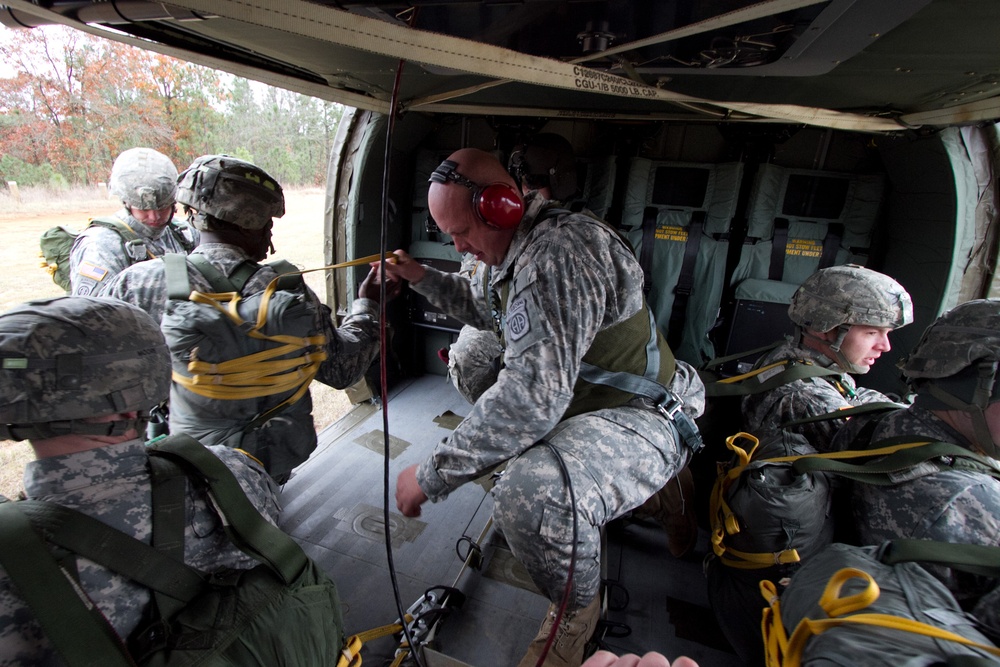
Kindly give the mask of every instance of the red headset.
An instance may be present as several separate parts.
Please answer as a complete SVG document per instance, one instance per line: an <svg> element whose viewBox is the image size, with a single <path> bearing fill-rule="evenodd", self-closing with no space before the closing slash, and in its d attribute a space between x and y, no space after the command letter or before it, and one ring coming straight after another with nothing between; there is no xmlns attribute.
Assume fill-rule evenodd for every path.
<svg viewBox="0 0 1000 667"><path fill-rule="evenodd" d="M454 182L471 190L473 209L480 220L493 227L500 229L511 229L519 226L523 213L523 206L518 192L514 187L502 182L481 186L471 181L456 171L457 162L445 159L429 177L429 182L440 183Z"/></svg>

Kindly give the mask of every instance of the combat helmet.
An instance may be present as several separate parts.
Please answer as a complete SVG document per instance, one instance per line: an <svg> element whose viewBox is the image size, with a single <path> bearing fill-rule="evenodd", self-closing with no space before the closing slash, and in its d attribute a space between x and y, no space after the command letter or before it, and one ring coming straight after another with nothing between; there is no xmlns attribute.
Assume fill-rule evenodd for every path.
<svg viewBox="0 0 1000 667"><path fill-rule="evenodd" d="M519 185L523 181L532 189L548 187L554 200L566 201L578 193L578 179L576 163L572 147L568 140L560 135L552 133L540 133L533 136L512 152L509 162L509 171Z"/></svg>
<svg viewBox="0 0 1000 667"><path fill-rule="evenodd" d="M227 155L206 155L198 158L178 176L177 200L200 213L248 230L260 230L285 213L283 191L277 181L256 165ZM206 224L203 216L195 217L194 225L200 229L205 229Z"/></svg>
<svg viewBox="0 0 1000 667"><path fill-rule="evenodd" d="M174 206L178 173L172 161L165 155L149 148L140 147L126 150L118 156L114 162L109 180L109 190L112 195L119 197L127 207L142 210L159 210Z"/></svg>
<svg viewBox="0 0 1000 667"><path fill-rule="evenodd" d="M839 327L839 336L830 346L835 354L837 363L848 372L863 373L869 369L850 363L839 351L850 326L856 325L895 329L911 323L913 319L912 303L909 294L897 281L881 273L853 264L824 268L808 277L794 293L788 311L789 318L799 327L800 334L806 329L824 333Z"/></svg>
<svg viewBox="0 0 1000 667"><path fill-rule="evenodd" d="M913 350L899 364L904 377L917 395L916 404L933 409L956 409L971 413L976 441L989 456L997 457L997 444L992 439L983 413L989 405L1000 400L1000 382L998 376L1000 361L1000 299L980 299L962 303L939 317L924 332Z"/></svg>
<svg viewBox="0 0 1000 667"><path fill-rule="evenodd" d="M134 426L141 434L145 414L169 395L171 371L169 352L159 326L146 312L128 303L108 298L67 296L28 302L0 315L0 439L41 439L70 434L121 435ZM139 411L140 419L88 424L84 419L129 411Z"/></svg>

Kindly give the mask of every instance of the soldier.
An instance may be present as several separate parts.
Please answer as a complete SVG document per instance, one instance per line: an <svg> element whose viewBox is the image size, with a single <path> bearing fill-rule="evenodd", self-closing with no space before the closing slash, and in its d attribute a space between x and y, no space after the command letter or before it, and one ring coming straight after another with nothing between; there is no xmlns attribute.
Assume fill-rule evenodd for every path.
<svg viewBox="0 0 1000 667"><path fill-rule="evenodd" d="M86 297L61 297L26 303L0 316L0 439L29 440L37 459L27 464L24 475L25 495L30 499L41 499L80 511L149 544L152 531L150 474L142 434L144 414L167 395L170 379L169 354L159 327L144 311L113 299ZM151 599L150 590L89 560L64 558L80 588L124 639L138 626ZM187 493L184 562L202 571L214 572L227 568L249 569L258 563L232 545L204 490L189 487ZM55 650L7 574L0 567L0 663L15 665L55 664ZM276 487L261 467L239 451L218 447L211 450L233 471L253 505L273 523L279 511Z"/></svg>
<svg viewBox="0 0 1000 667"><path fill-rule="evenodd" d="M1000 455L1000 299L966 301L941 316L926 329L917 345L901 364L903 374L916 396L911 406L878 417L851 420L835 439L836 446L861 450L888 438L939 441L959 445L995 461ZM853 495L854 516L862 543L875 545L898 537L968 544L1000 546L1000 480L988 474L967 470L944 470L889 486L855 484ZM992 628L992 637L1000 637L1000 609L979 597L996 588L997 581L937 566L926 566L949 587L963 607L971 609L978 603L974 615Z"/></svg>
<svg viewBox="0 0 1000 667"><path fill-rule="evenodd" d="M608 225L586 215L546 210L546 202L530 193L523 199L503 165L484 150L462 149L451 155L432 175L428 198L431 214L460 250L493 267L489 290L496 307L496 332L504 348L502 368L495 383L480 396L470 414L425 462L404 469L397 478L396 505L405 516L419 516L423 502L444 500L451 491L505 462L505 471L493 489L494 518L514 554L552 605L520 666L537 664L566 593L569 597L544 665L579 665L600 611L600 527L645 501L688 461L701 442L692 420L704 410L704 387L692 367L674 360L642 299L642 271L630 249ZM483 330L492 326L465 278L421 265L397 250L398 264L386 264L387 270L410 281L414 289L454 317Z"/></svg>
<svg viewBox="0 0 1000 667"><path fill-rule="evenodd" d="M536 190L536 197L556 202L561 207L578 192L576 164L572 147L563 136L551 133L539 133L524 142L513 151L508 162L508 171L518 184L523 195ZM448 365L448 375L455 387L473 405L482 393L494 383L499 372L502 349L492 326L484 330L465 324L454 343L442 354L442 358ZM490 268L472 256L465 255L459 273L469 278L474 295L486 294L483 286L489 279ZM484 301L483 307L488 313L493 307Z"/></svg>
<svg viewBox="0 0 1000 667"><path fill-rule="evenodd" d="M229 156L207 155L196 159L180 176L176 199L196 211L192 223L201 233L201 242L177 275L169 273L164 258L134 265L114 278L103 294L134 303L162 322L173 357L175 374L170 401L170 431L187 433L205 444L221 444L241 448L258 458L277 481L286 482L292 469L306 460L317 444L308 385L313 378L340 390L360 381L379 351L378 302L381 290L374 269L361 284L350 314L336 328L329 308L300 280L282 291L288 308L273 312L280 300L268 296L268 331L302 339L301 365L288 371L288 376L268 376L284 382L294 375L296 384L274 392L264 383L222 395L211 390L223 378L222 371L208 384L191 384L188 369L192 354L216 363L233 362L268 348L268 342L255 343L237 327L230 326L222 312L209 305L184 300L191 290L201 293L238 292L243 304L262 303L265 290L279 274L273 265L256 263L266 257L271 244L272 219L284 215L284 198L280 185L259 167ZM179 297L168 299L170 281L185 282ZM221 358L206 358L209 345L200 335L214 342ZM392 280L387 294L391 299L399 290L400 283ZM246 321L256 320L257 310L245 316ZM287 264L281 272L296 268Z"/></svg>
<svg viewBox="0 0 1000 667"><path fill-rule="evenodd" d="M129 266L168 253L189 253L197 243L197 234L187 226L173 222L177 173L177 169L168 157L150 148L133 148L123 152L115 159L109 181L109 193L120 198L124 206L104 225L101 218L95 219L74 241L70 254L70 293L77 295L96 295L109 280Z"/></svg>
<svg viewBox="0 0 1000 667"><path fill-rule="evenodd" d="M806 279L793 295L788 311L790 319L796 324L795 335L757 361L755 369L786 361L805 362L837 372L830 375L797 379L770 390L746 396L742 404L744 428L751 432L782 428L786 422L829 413L839 409L875 402L889 402L889 398L878 391L857 386L850 373L865 374L880 356L891 349L888 332L912 322L912 306L909 294L898 282L883 274L855 265L844 265L822 269ZM833 436L846 420L835 419L788 427L792 431L803 434L818 451L829 451ZM763 382L768 376L766 372L759 376Z"/></svg>

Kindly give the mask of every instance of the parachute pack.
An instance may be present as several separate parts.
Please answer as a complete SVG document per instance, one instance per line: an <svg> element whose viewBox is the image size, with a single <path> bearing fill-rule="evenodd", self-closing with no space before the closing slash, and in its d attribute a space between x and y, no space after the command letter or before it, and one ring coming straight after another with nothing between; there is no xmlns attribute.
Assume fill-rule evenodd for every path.
<svg viewBox="0 0 1000 667"><path fill-rule="evenodd" d="M762 581L760 591L768 606L762 617L762 635L767 667L831 665L879 667L947 665L972 667L1000 664L1000 649L978 630L976 620L963 612L948 589L916 562L939 562L981 573L1000 575L997 547L900 539L881 546L859 547L837 543L829 546L803 565L780 595L772 581Z"/></svg>
<svg viewBox="0 0 1000 667"><path fill-rule="evenodd" d="M838 519L836 507L848 505L834 502L836 476L864 484L888 485L916 470L926 475L938 470L969 470L1000 478L1000 470L988 460L961 446L940 442L898 440L875 443L872 449L818 454L802 436L784 431L759 439L744 432L728 437L727 446L735 453L731 462L719 476L712 493L712 521L711 544L714 556L706 563L710 602L730 642L748 665L763 665L764 653L760 638L760 613L766 604L756 594L760 580L770 580L778 591L790 577L793 581L803 564L809 562L838 538L837 529L846 522Z"/></svg>
<svg viewBox="0 0 1000 667"><path fill-rule="evenodd" d="M153 545L148 545L85 514L45 501L0 502L0 563L17 586L66 665L153 666L209 665L239 667L284 665L321 666L337 665L344 638L340 604L335 585L287 534L265 520L247 498L231 470L193 438L181 435L163 438L148 447L153 483ZM154 613L127 638L119 638L107 620L83 601L54 556L50 545L82 556L115 571L152 590ZM261 563L250 570L228 570L208 575L186 565L174 553L183 547L184 515L170 509L184 505L185 485L171 482L184 479L207 488L234 544Z"/></svg>
<svg viewBox="0 0 1000 667"><path fill-rule="evenodd" d="M171 352L173 382L170 395L170 431L187 433L204 443L243 449L260 461L275 480L283 483L293 468L303 462L317 445L307 390L326 357L324 334L316 329L315 304L305 297L302 278L291 263L280 261L268 264L278 275L264 291L242 298L241 288L262 266L247 260L225 275L200 254L186 256L170 253L163 257L169 299L160 325ZM213 293L192 292L188 279L188 265L200 272L213 288Z"/></svg>

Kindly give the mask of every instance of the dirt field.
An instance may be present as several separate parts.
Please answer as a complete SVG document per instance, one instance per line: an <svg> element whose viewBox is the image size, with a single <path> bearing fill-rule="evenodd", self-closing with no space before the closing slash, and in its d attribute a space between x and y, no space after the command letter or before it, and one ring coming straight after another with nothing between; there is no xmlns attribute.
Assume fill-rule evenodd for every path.
<svg viewBox="0 0 1000 667"><path fill-rule="evenodd" d="M26 202L16 207L9 202L0 202L0 227L3 231L4 242L0 247L0 265L6 267L5 277L0 282L0 313L29 299L59 295L63 293L41 266L38 244L40 234L51 226L62 225L75 229L81 229L89 218L114 213L119 207L116 202L95 197L90 200L54 201L43 204ZM274 244L277 250L275 257L285 259L305 268L322 267L324 193L318 189L286 191L286 215L275 223ZM33 457L27 443L0 442L0 494L12 497L22 490L21 479L24 464ZM313 383L311 390L317 429L321 429L344 414L351 405L344 392L332 389L319 383ZM317 291L321 290L322 272L306 274L306 281Z"/></svg>

